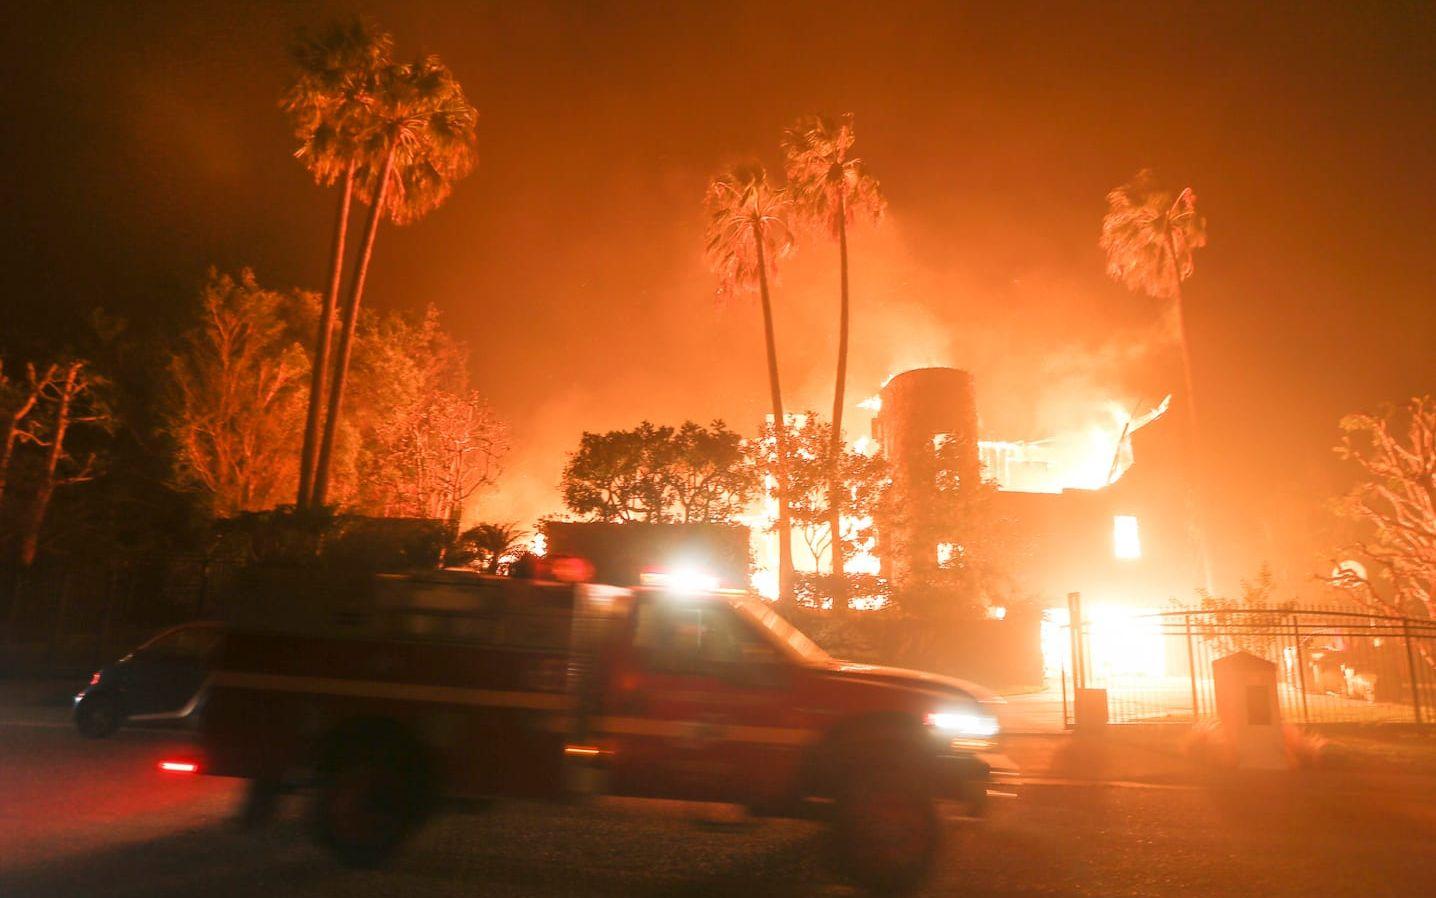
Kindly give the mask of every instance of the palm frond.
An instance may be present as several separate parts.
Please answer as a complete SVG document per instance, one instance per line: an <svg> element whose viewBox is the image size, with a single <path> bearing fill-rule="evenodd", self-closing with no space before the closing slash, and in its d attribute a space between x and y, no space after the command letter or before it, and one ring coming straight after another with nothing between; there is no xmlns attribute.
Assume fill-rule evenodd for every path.
<svg viewBox="0 0 1436 898"><path fill-rule="evenodd" d="M1206 245L1205 219L1197 212L1195 193L1189 188L1176 195L1161 186L1150 169L1142 169L1129 181L1108 193L1108 210L1103 220L1099 245L1106 255L1108 275L1131 290L1159 299L1175 299L1180 291L1180 284L1194 273L1194 250Z"/></svg>
<svg viewBox="0 0 1436 898"><path fill-rule="evenodd" d="M759 246L761 242L764 267L769 277L776 276L778 262L792 253L796 245L787 220L791 202L785 191L770 184L765 169L758 163L742 163L711 179L705 195L705 206L708 216L705 244L709 265L719 279L718 294L756 291L759 281Z"/></svg>
<svg viewBox="0 0 1436 898"><path fill-rule="evenodd" d="M860 217L878 223L885 212L886 206L878 181L872 177L862 159L851 154L855 140L852 113L835 118L819 115L803 116L785 130L781 142L785 163L785 171L796 217L806 225L827 230L833 237L845 224L851 224Z"/></svg>

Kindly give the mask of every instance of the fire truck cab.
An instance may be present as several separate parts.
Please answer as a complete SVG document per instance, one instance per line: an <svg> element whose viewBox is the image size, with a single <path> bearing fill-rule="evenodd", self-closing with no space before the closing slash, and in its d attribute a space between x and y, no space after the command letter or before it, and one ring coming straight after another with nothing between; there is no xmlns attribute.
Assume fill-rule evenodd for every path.
<svg viewBox="0 0 1436 898"><path fill-rule="evenodd" d="M990 769L981 757L998 733L990 695L970 684L928 674L834 660L756 596L677 583L634 589L438 572L421 575L376 577L371 588L333 591L322 601L297 595L289 608L304 599L322 607L305 626L236 626L210 680L200 727L200 772L251 779L246 815L260 821L282 791L312 786L317 836L345 862L360 866L380 863L445 800L510 796L554 799L592 793L741 804L760 816L829 815L844 871L861 884L888 890L918 883L933 859L939 830L935 802L943 798L981 808Z"/></svg>

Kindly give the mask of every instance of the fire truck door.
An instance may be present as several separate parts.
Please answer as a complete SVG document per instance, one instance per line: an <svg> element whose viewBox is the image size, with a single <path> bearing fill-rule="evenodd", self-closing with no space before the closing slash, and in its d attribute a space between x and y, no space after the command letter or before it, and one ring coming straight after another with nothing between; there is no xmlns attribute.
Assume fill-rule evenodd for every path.
<svg viewBox="0 0 1436 898"><path fill-rule="evenodd" d="M797 762L798 746L786 727L792 673L778 652L724 602L655 594L638 606L631 659L618 673L602 726L614 745L612 789L620 794L734 802L763 800Z"/></svg>

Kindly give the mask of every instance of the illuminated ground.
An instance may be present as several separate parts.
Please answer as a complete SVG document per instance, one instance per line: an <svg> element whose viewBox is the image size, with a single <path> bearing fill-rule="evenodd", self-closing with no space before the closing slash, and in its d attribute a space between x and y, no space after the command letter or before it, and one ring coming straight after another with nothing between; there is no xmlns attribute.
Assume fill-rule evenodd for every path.
<svg viewBox="0 0 1436 898"><path fill-rule="evenodd" d="M160 778L151 766L180 742L173 733L129 732L110 742L82 742L50 711L0 708L0 896L221 896L576 895L852 895L824 874L820 860L821 831L811 824L766 822L734 829L704 825L681 813L604 813L564 806L512 805L484 815L446 817L427 830L392 869L372 874L343 871L310 845L298 805L274 829L256 836L236 832L226 823L236 794L232 783L202 778ZM942 868L927 894L994 896L1071 895L1424 895L1436 877L1436 777L1419 773L1354 770L1283 775L1220 775L1191 770L1178 755L1125 737L1085 743L1066 736L1044 735L1009 739L1006 751L1022 771L1015 798L997 800L988 824L952 823Z"/></svg>

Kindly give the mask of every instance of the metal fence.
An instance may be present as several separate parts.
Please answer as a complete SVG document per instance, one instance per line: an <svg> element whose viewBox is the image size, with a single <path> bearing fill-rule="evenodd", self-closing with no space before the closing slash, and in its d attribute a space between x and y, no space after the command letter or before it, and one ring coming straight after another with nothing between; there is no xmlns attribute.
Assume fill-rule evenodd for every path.
<svg viewBox="0 0 1436 898"><path fill-rule="evenodd" d="M1283 720L1294 723L1429 724L1436 721L1436 621L1333 610L1194 610L1135 615L1105 620L1082 619L1068 630L1071 648L1067 666L1074 689L1105 689L1109 723L1192 722L1216 716L1212 662L1237 652L1247 652L1275 664ZM1075 722L1075 703L1064 702L1064 716L1070 726ZM1064 671L1064 697L1069 685Z"/></svg>

